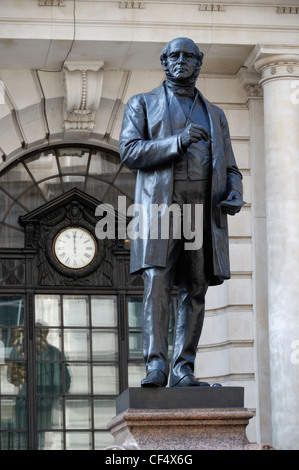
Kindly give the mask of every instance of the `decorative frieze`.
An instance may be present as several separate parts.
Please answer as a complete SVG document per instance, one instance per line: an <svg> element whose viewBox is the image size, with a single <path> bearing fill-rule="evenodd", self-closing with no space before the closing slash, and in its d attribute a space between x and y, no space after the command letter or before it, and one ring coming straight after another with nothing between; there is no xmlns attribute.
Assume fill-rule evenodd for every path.
<svg viewBox="0 0 299 470"><path fill-rule="evenodd" d="M91 132L94 129L96 113L100 104L103 80L103 61L89 62L79 62L67 61L64 66L64 80L65 92L64 115L64 127L66 131L74 130L78 130Z"/></svg>

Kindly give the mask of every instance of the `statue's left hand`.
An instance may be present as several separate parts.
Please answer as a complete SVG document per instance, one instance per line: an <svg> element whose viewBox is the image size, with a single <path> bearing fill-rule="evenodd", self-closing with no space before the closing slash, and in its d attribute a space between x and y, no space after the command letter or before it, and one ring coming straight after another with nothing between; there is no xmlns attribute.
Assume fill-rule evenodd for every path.
<svg viewBox="0 0 299 470"><path fill-rule="evenodd" d="M235 202L240 202L240 204L236 204L236 206L232 205L225 205L225 207L223 207L223 210L229 215L234 215L240 211L242 206L242 201L244 205L244 203L242 198L238 191L234 190L232 190L227 197L225 201L226 202L235 200Z"/></svg>

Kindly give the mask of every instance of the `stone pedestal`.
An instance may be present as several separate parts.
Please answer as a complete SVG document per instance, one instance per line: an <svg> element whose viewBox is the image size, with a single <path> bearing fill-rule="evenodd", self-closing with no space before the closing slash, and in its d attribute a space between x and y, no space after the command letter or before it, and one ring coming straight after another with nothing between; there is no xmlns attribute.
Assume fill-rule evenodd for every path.
<svg viewBox="0 0 299 470"><path fill-rule="evenodd" d="M168 388L154 389L130 388L117 398L117 415L107 426L115 438L115 444L109 448L115 450L245 450L267 449L271 446L248 443L245 430L253 414L243 407L243 387L194 387L173 389Z"/></svg>

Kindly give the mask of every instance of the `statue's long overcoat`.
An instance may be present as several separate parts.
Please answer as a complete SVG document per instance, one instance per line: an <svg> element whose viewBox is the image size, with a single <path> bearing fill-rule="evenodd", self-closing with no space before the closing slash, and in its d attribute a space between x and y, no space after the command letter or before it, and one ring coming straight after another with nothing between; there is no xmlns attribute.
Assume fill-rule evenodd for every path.
<svg viewBox="0 0 299 470"><path fill-rule="evenodd" d="M173 126L171 122L176 116L170 116L165 87L165 83L150 92L133 96L128 102L125 109L119 146L121 159L128 168L138 170L135 191L135 204L142 204L146 209L150 219L150 204L163 204L171 205L173 188L173 163L179 154L178 135L172 132ZM213 254L213 274L210 285L219 284L230 277L227 217L220 209L218 204L225 199L231 190L237 190L242 196L242 176L236 164L232 149L227 121L223 111L205 99L199 92L202 99L208 111L212 144L211 218L211 227ZM166 267L168 239L151 239L149 235L131 240L131 272L135 273L149 266Z"/></svg>

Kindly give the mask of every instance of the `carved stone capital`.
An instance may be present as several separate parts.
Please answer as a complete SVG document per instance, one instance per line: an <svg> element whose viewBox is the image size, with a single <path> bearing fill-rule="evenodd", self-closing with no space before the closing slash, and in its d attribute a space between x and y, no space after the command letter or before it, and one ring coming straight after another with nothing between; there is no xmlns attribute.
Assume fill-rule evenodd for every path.
<svg viewBox="0 0 299 470"><path fill-rule="evenodd" d="M66 131L75 130L86 131L90 132L94 129L96 113L100 104L103 80L103 61L89 62L81 62L67 61L64 66L64 80L65 94L64 117L64 127Z"/></svg>
<svg viewBox="0 0 299 470"><path fill-rule="evenodd" d="M247 68L242 66L238 72L237 77L242 88L246 91L247 95L247 101L250 99L262 99L263 97L263 89L260 85L259 83L260 79L260 74L256 73L249 72Z"/></svg>
<svg viewBox="0 0 299 470"><path fill-rule="evenodd" d="M262 58L258 60L255 64L256 70L260 72L262 76L260 83L263 85L267 81L275 79L299 79L299 54L297 55L285 54L287 55L280 54Z"/></svg>

